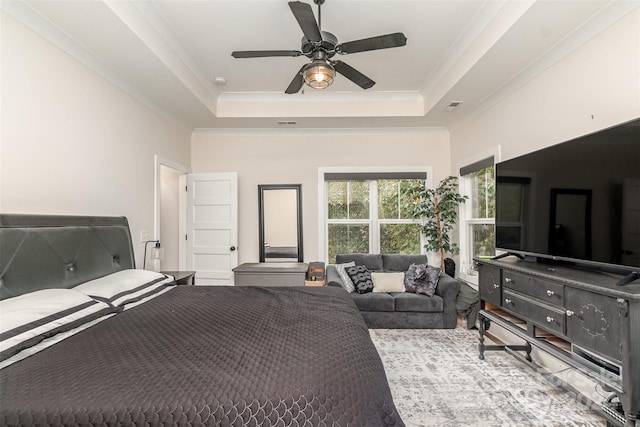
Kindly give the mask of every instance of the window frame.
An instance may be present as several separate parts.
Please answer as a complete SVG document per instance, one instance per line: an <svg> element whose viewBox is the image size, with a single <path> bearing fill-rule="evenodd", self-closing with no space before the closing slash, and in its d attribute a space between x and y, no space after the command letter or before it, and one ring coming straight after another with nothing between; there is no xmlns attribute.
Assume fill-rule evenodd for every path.
<svg viewBox="0 0 640 427"><path fill-rule="evenodd" d="M472 267L474 262L472 253L473 247L471 240L473 236L472 229L472 225L481 225L490 224L495 226L495 218L475 218L472 214L472 198L473 194L471 180L467 178L459 173L459 188L460 194L467 196L468 200L460 207L458 224L459 246L460 250L459 255L459 265L457 269L457 277L477 287L478 282L478 278L477 274L473 274ZM457 169L460 171L477 162L493 157L494 173L495 171L495 166L500 160L500 145L489 150L480 153L459 163Z"/></svg>
<svg viewBox="0 0 640 427"><path fill-rule="evenodd" d="M414 223L416 220L386 219L378 219L374 222L371 217L373 213L370 209L370 218L366 220L331 220L327 219L328 187L325 177L327 174L344 173L369 173L373 174L404 173L426 173L426 184L428 188L432 188L433 184L432 171L432 167L428 166L410 166L408 167L330 167L318 168L318 254L321 254L322 261L328 263L328 227L329 223L346 223L351 222L355 224L367 224L371 227L369 235L369 249L370 253L379 253L379 243L380 239L379 230L379 224L386 223ZM377 219L378 191L376 185L375 188L370 190L370 206L375 208L375 215ZM424 253L423 244L423 237L421 233L420 251Z"/></svg>

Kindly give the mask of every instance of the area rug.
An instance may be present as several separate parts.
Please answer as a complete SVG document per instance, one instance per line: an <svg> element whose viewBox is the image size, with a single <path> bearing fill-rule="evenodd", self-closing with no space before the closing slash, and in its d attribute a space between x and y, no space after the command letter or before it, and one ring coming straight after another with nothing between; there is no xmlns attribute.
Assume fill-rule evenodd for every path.
<svg viewBox="0 0 640 427"><path fill-rule="evenodd" d="M606 423L604 419L576 400L576 396L554 385L534 370L502 351L486 352L484 361L478 359L478 332L459 327L452 330L370 330L371 337L382 359L397 409L408 427L431 426L545 426L590 426L604 427Z"/></svg>

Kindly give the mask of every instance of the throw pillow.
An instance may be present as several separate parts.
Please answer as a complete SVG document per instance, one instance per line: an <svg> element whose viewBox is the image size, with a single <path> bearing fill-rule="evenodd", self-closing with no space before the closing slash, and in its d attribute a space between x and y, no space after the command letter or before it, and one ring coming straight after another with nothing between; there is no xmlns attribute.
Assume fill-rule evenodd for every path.
<svg viewBox="0 0 640 427"><path fill-rule="evenodd" d="M373 283L373 292L405 292L404 277L405 276L404 272L372 272L371 275Z"/></svg>
<svg viewBox="0 0 640 427"><path fill-rule="evenodd" d="M404 282L406 291L426 295L430 297L434 295L441 271L440 268L433 267L426 264L412 264L409 268L405 275L405 282Z"/></svg>
<svg viewBox="0 0 640 427"><path fill-rule="evenodd" d="M373 282L369 271L366 266L362 265L358 265L354 266L345 268L347 273L354 285L356 291L361 294L372 292L373 288Z"/></svg>
<svg viewBox="0 0 640 427"><path fill-rule="evenodd" d="M341 279L343 284L343 288L349 293L355 292L355 287L350 277L346 272L345 268L355 266L355 261L350 261L352 262L340 264L336 264L335 267Z"/></svg>
<svg viewBox="0 0 640 427"><path fill-rule="evenodd" d="M426 264L418 264L412 263L408 269L405 274L405 278L404 282L406 291L415 293L416 282L419 278L424 276L425 268Z"/></svg>

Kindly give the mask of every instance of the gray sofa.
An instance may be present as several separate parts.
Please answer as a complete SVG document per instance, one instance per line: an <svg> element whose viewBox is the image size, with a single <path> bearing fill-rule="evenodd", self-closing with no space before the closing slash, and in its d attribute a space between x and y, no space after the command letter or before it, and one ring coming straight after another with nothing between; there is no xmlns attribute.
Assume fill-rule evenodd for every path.
<svg viewBox="0 0 640 427"><path fill-rule="evenodd" d="M351 293L354 300L369 328L392 329L412 328L437 329L451 329L456 327L457 320L456 305L456 299L461 283L442 272L433 297L408 292L396 293L371 293L359 294L355 292ZM377 254L339 254L336 258L336 265L353 261L358 265L365 265L370 271L387 272L406 272L412 263L423 264L427 262L427 257L423 255ZM329 286L343 286L342 281L334 264L328 264L326 270L326 281Z"/></svg>

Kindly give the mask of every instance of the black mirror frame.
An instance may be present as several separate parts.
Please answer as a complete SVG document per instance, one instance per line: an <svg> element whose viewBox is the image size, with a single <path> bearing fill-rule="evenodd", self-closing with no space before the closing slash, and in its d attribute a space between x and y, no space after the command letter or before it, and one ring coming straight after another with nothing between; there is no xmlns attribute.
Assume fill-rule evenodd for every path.
<svg viewBox="0 0 640 427"><path fill-rule="evenodd" d="M297 254L298 262L304 262L303 247L303 236L302 213L302 193L301 188L302 184L268 184L266 185L258 185L258 197L259 219L259 262L265 262L264 231L264 190L275 190L292 189L296 190L297 218Z"/></svg>

